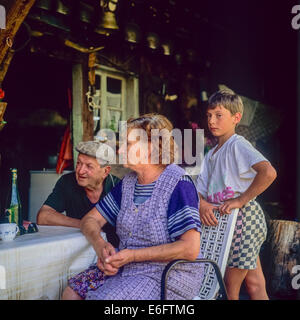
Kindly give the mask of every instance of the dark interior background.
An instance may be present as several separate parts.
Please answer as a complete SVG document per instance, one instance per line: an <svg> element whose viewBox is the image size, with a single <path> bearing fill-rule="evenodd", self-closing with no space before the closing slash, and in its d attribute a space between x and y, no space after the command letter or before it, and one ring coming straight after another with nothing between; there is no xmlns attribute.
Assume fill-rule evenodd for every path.
<svg viewBox="0 0 300 320"><path fill-rule="evenodd" d="M171 6L175 18L168 30L161 28L163 33L173 37L179 51L185 54L185 49L191 45L196 49L199 58L194 84L200 94L201 86L211 93L216 90L218 84L223 83L240 94L270 105L281 114L281 123L279 129L266 141L257 141L257 147L272 162L278 173L277 181L260 197L263 202L280 202L280 212L273 212L272 206L266 208L270 215L291 220L296 219L297 161L296 153L297 139L297 32L291 28L291 10L293 3L286 1L176 1L176 6ZM72 62L63 61L45 54L31 53L29 45L15 54L2 86L6 93L5 99L8 103L5 119L7 124L0 134L0 149L2 156L2 164L0 170L1 187L0 200L0 214L4 210L10 188L9 183L10 179L9 168L17 167L19 174L19 186L23 208L23 217L27 216L28 204L29 170L41 170L49 167L48 157L58 153L66 126L39 126L38 119L46 114L40 110L53 110L68 122L70 114L68 107L67 91L72 88ZM145 30L152 27L160 30L160 24L152 24L147 15L147 1L136 1L141 9L135 13ZM125 1L120 1L119 19L121 27L130 16ZM193 24L184 14L186 8L197 11L201 18L198 23ZM187 33L186 37L178 35L177 25L183 26ZM171 115L175 123L180 123L180 113L175 112ZM37 120L36 124L22 121L30 116ZM158 6L168 5L168 1L151 1ZM115 37L115 48L120 47L121 35ZM204 69L201 60L210 62L210 69ZM181 66L181 71L194 67L188 64ZM20 30L20 44L24 39L21 34L25 31ZM180 72L176 79L180 84ZM144 83L139 83L142 91ZM170 74L174 70L170 66ZM156 62L161 63L159 57Z"/></svg>

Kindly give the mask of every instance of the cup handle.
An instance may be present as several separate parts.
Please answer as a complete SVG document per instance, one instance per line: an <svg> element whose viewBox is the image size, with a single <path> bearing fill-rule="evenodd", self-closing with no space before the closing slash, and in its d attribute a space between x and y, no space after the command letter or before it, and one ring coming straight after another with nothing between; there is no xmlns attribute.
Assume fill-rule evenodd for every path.
<svg viewBox="0 0 300 320"><path fill-rule="evenodd" d="M16 227L16 235L19 231L19 228L17 224Z"/></svg>

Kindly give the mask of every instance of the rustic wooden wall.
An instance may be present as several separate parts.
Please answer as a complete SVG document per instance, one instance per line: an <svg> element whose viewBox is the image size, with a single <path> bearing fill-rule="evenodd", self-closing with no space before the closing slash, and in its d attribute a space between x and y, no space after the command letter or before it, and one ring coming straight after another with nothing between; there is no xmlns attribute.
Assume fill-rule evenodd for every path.
<svg viewBox="0 0 300 320"><path fill-rule="evenodd" d="M300 264L300 223L298 222L281 220L270 220L269 222L267 239L261 256L263 269L266 279L268 293L272 297L280 299L300 299L300 289L296 290L292 285L292 279L296 276L292 271L293 267Z"/></svg>

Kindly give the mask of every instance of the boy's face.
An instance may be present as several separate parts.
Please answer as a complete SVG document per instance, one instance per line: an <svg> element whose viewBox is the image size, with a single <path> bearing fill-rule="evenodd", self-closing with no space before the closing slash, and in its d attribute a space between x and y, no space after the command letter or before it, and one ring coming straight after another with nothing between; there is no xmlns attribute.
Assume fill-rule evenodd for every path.
<svg viewBox="0 0 300 320"><path fill-rule="evenodd" d="M219 137L234 134L236 125L240 122L241 118L241 114L239 113L232 115L230 111L225 108L221 105L219 106L218 106L213 109L208 109L207 112L208 127L211 132L215 137Z"/></svg>

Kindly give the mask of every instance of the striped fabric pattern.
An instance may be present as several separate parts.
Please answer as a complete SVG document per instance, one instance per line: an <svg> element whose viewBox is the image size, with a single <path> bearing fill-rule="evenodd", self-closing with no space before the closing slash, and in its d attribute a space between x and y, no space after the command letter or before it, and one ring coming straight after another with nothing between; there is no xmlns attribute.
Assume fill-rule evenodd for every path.
<svg viewBox="0 0 300 320"><path fill-rule="evenodd" d="M113 196L114 195L110 192L105 198L96 204L96 208L109 223L114 226L116 225L116 221L120 208L119 204L118 204Z"/></svg>
<svg viewBox="0 0 300 320"><path fill-rule="evenodd" d="M133 198L137 178L135 173L131 173L124 177L122 185L122 199L121 208L117 218L116 229L120 239L119 250L132 249L132 250L157 246L170 243L172 241L168 230L168 220L167 213L172 194L179 183L180 178L185 174L183 169L174 164L170 164L163 172L155 184L151 197L145 202L137 207L134 203ZM160 296L161 279L161 275L168 262L155 261L149 261L133 262L126 264L120 269L116 275L109 277L104 282L104 284L95 290L87 291L86 300L158 300ZM197 264L188 264L177 268L170 273L167 289L167 293L168 299L176 300L189 299L193 298L199 290L202 280L202 267ZM193 202L197 203L197 192L193 184L183 181L182 183L191 185L194 189L193 196L194 200ZM188 195L182 197L188 199Z"/></svg>
<svg viewBox="0 0 300 320"><path fill-rule="evenodd" d="M145 185L144 185L136 183L134 191L134 201L135 205L138 205L144 203L147 199L151 197L156 181L153 182L149 184Z"/></svg>
<svg viewBox="0 0 300 320"><path fill-rule="evenodd" d="M187 231L193 228L191 228L192 225L195 229L200 231L200 222L198 218L199 216L199 211L195 208L193 208L189 206L184 206L182 209L176 212L173 215L169 216L168 223L168 229L172 240L175 241L175 239Z"/></svg>
<svg viewBox="0 0 300 320"><path fill-rule="evenodd" d="M185 232L191 229L195 229L199 232L201 228L199 218L198 203L194 201L197 197L197 194L195 197L195 188L190 177L184 174L180 179L171 196L167 214L168 220L168 230L172 241L174 241ZM122 180L111 192L98 203L96 205L97 209L108 222L114 226L116 225L116 221L121 207L121 198L119 195L122 191ZM137 207L142 204L151 197L156 181L155 181L150 184L144 185L136 183L134 190L134 203Z"/></svg>

